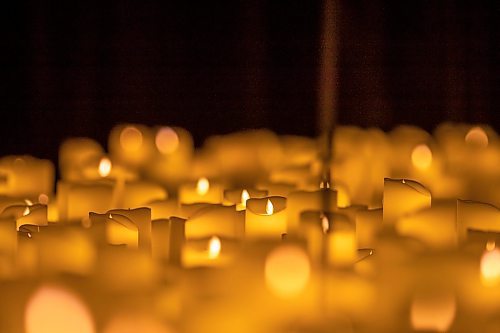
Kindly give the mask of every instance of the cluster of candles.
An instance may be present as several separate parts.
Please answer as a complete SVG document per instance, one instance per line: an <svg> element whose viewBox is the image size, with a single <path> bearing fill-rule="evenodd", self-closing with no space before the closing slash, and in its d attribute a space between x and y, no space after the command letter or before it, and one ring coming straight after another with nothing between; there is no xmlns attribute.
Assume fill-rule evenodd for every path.
<svg viewBox="0 0 500 333"><path fill-rule="evenodd" d="M10 156L0 159L0 331L18 333L63 333L319 332L500 332L500 250L496 248L500 233L500 141L491 127L443 123L432 135L417 127L401 126L386 134L380 130L341 126L335 129L329 183L322 179L321 139L296 136L279 136L267 130L253 130L208 138L202 147L195 150L190 133L182 128L122 124L114 128L109 135L108 154L95 140L75 137L62 143L59 155L59 179L56 183L54 163L29 156Z"/></svg>

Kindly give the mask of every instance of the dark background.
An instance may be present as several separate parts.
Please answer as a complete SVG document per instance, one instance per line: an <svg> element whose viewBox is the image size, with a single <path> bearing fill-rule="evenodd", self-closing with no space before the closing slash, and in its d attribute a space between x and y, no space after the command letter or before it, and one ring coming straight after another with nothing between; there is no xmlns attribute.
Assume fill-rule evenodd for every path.
<svg viewBox="0 0 500 333"><path fill-rule="evenodd" d="M280 133L316 135L316 103L319 66L319 44L322 2L309 0L265 1L149 1L121 0L112 2L104 1L12 1L2 5L1 59L2 71L0 110L0 155L28 153L55 160L59 143L68 136L90 136L105 144L108 131L118 121L184 126L192 132L198 145L207 135L229 132L245 128L268 127ZM400 123L411 123L431 130L442 121L449 120L489 123L496 128L500 128L499 101L499 1L455 1L447 0L419 1L341 0L339 16L339 123L381 127L387 130Z"/></svg>

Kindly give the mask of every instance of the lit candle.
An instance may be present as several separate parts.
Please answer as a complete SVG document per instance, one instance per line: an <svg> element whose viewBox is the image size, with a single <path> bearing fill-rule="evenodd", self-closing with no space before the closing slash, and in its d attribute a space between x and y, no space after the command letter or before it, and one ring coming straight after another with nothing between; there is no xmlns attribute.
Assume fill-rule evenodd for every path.
<svg viewBox="0 0 500 333"><path fill-rule="evenodd" d="M247 202L247 208L245 212L245 232L246 236L251 238L268 237L279 239L287 230L286 223L286 199L282 197L267 197L258 199L260 198L249 199Z"/></svg>
<svg viewBox="0 0 500 333"><path fill-rule="evenodd" d="M224 190L224 198L223 205L236 205L236 210L240 211L246 209L246 201L251 198L262 198L268 196L268 191L264 190L259 190L250 188L246 189L242 189Z"/></svg>
<svg viewBox="0 0 500 333"><path fill-rule="evenodd" d="M293 234L297 233L299 225L301 212L308 210L315 211L320 211L324 210L325 198L328 206L327 208L331 211L336 210L337 206L337 195L336 191L329 189L322 189L314 192L298 191L290 193L287 199L288 200L287 219L287 229L288 233Z"/></svg>
<svg viewBox="0 0 500 333"><path fill-rule="evenodd" d="M179 189L179 200L181 204L205 203L218 204L222 203L223 195L223 189L221 185L213 181L210 182L207 178L201 178L195 183L190 183L181 185Z"/></svg>
<svg viewBox="0 0 500 333"><path fill-rule="evenodd" d="M213 236L197 239L186 240L183 247L182 254L182 264L184 268L199 267L214 267L225 266L232 262L235 254L235 243L231 241L215 235Z"/></svg>

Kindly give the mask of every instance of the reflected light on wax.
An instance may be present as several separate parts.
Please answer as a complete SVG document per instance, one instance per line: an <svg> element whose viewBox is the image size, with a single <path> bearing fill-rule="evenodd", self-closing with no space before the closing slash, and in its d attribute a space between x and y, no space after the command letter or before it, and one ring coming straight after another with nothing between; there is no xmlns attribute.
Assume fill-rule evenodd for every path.
<svg viewBox="0 0 500 333"><path fill-rule="evenodd" d="M25 333L94 333L95 329L92 317L86 305L75 295L69 291L60 287L54 286L41 286L30 298L26 306L25 315Z"/></svg>
<svg viewBox="0 0 500 333"><path fill-rule="evenodd" d="M290 298L296 296L301 293L308 283L310 275L310 263L308 257L300 247L289 245L285 245L275 249L267 256L265 264L265 279L267 287L276 295L282 298Z"/></svg>

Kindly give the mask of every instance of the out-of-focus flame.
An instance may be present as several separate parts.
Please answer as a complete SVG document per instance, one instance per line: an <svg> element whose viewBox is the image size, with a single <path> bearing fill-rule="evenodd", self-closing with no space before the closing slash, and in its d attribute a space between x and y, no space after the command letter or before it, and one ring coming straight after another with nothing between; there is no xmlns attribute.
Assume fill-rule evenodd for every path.
<svg viewBox="0 0 500 333"><path fill-rule="evenodd" d="M103 157L100 161L98 168L99 175L104 178L105 177L107 177L110 173L112 168L112 164L109 158L105 157Z"/></svg>
<svg viewBox="0 0 500 333"><path fill-rule="evenodd" d="M76 295L65 289L54 286L41 286L30 298L26 306L24 319L25 323L25 332L28 333L94 333L95 331L93 320L89 311L85 305Z"/></svg>
<svg viewBox="0 0 500 333"><path fill-rule="evenodd" d="M491 286L497 286L500 282L500 250L495 247L490 245L491 250L488 249L488 243L487 245L487 250L483 253L480 264L481 280L484 286L490 287Z"/></svg>
<svg viewBox="0 0 500 333"><path fill-rule="evenodd" d="M140 130L133 126L128 126L124 128L120 134L120 144L123 149L130 152L134 152L140 149L143 141L143 136Z"/></svg>
<svg viewBox="0 0 500 333"><path fill-rule="evenodd" d="M208 253L209 259L215 259L220 255L221 247L221 243L220 239L216 236L214 236L210 238L208 245Z"/></svg>
<svg viewBox="0 0 500 333"><path fill-rule="evenodd" d="M245 188L242 192L241 197L241 205L242 207L246 207L246 201L251 198L250 197L250 196L247 190Z"/></svg>
<svg viewBox="0 0 500 333"><path fill-rule="evenodd" d="M415 147L412 152L411 157L412 163L414 167L420 170L426 170L431 166L433 157L432 158L432 153L429 147L425 144L420 144Z"/></svg>
<svg viewBox="0 0 500 333"><path fill-rule="evenodd" d="M266 206L265 211L266 209L266 214L268 215L272 215L274 212L274 207L270 199L267 199Z"/></svg>
<svg viewBox="0 0 500 333"><path fill-rule="evenodd" d="M471 128L468 132L465 137L465 142L469 145L471 145L485 148L489 145L489 140L487 135L485 131L480 127L475 127Z"/></svg>
<svg viewBox="0 0 500 333"><path fill-rule="evenodd" d="M31 200L27 199L24 200L27 206L32 206L33 204L33 202Z"/></svg>
<svg viewBox="0 0 500 333"><path fill-rule="evenodd" d="M157 148L160 153L165 154L170 154L174 152L178 148L179 144L179 138L176 132L172 128L168 127L163 127L156 133L155 143Z"/></svg>
<svg viewBox="0 0 500 333"><path fill-rule="evenodd" d="M30 214L31 212L29 206L28 206L24 209L23 214L23 216L26 216Z"/></svg>
<svg viewBox="0 0 500 333"><path fill-rule="evenodd" d="M327 217L324 214L321 218L321 226L324 234L325 232L325 235L328 231L330 227L329 221Z"/></svg>
<svg viewBox="0 0 500 333"><path fill-rule="evenodd" d="M199 179L196 186L196 191L198 195L203 196L207 194L209 190L210 185L208 179L203 177Z"/></svg>
<svg viewBox="0 0 500 333"><path fill-rule="evenodd" d="M38 201L40 204L47 205L49 203L49 199L48 195L44 194L46 193L41 193L38 197Z"/></svg>
<svg viewBox="0 0 500 333"><path fill-rule="evenodd" d="M456 299L453 293L449 293L436 292L424 295L418 295L412 300L410 318L413 329L419 331L427 331L446 332L452 324L454 320L456 311Z"/></svg>
<svg viewBox="0 0 500 333"><path fill-rule="evenodd" d="M496 248L496 244L495 241L488 241L486 245L486 250L488 251L492 251Z"/></svg>
<svg viewBox="0 0 500 333"><path fill-rule="evenodd" d="M286 245L277 248L270 253L266 259L265 266L265 279L267 287L276 295L283 298L290 298L296 296L301 293L308 283L310 275L310 263L308 257L300 247L290 245Z"/></svg>

